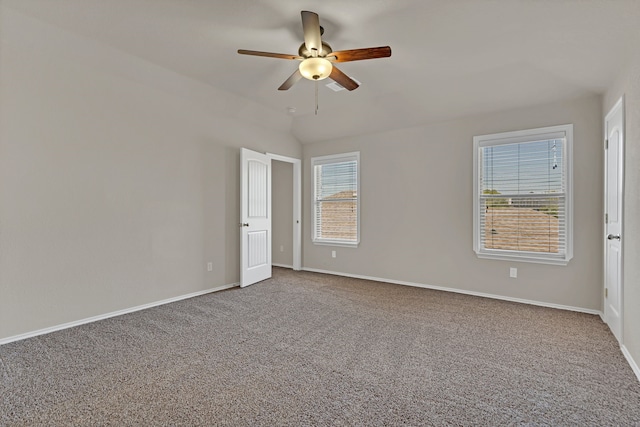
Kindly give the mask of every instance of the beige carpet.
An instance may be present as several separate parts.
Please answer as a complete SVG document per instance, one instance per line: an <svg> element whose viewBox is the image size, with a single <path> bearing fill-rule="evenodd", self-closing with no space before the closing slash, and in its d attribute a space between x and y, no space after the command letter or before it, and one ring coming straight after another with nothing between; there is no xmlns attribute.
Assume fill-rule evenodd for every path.
<svg viewBox="0 0 640 427"><path fill-rule="evenodd" d="M226 425L230 426L331 425L393 426L397 425L470 426L524 425L627 426L640 424L640 385L607 328L597 316L422 289L275 268L273 279L241 290L237 288L0 346L0 426L144 425Z"/></svg>

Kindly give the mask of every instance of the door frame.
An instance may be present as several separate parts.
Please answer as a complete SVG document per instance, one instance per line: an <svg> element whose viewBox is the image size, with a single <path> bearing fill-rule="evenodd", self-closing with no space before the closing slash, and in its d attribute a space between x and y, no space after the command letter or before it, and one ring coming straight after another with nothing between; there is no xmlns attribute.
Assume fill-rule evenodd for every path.
<svg viewBox="0 0 640 427"><path fill-rule="evenodd" d="M620 234L622 237L620 244L620 275L619 279L620 305L620 319L619 344L623 345L624 319L624 236L623 232L624 226L624 187L625 139L626 135L625 130L625 119L624 96L623 94L605 116L603 127L605 145L607 143L609 131L607 124L620 109L621 119L620 154L621 159L618 172L620 185L621 199L621 203L619 215L620 219ZM607 269L607 222L605 221L603 233L603 244L604 248L603 255L603 321L607 324L607 299L605 295ZM607 213L608 185L607 181L608 171L608 160L609 150L605 148L604 159L604 180L603 219Z"/></svg>
<svg viewBox="0 0 640 427"><path fill-rule="evenodd" d="M265 153L271 160L275 160L293 164L293 240L292 244L293 260L293 270L299 271L302 267L301 256L301 249L302 245L301 238L301 228L302 182L301 159L294 158L271 153Z"/></svg>

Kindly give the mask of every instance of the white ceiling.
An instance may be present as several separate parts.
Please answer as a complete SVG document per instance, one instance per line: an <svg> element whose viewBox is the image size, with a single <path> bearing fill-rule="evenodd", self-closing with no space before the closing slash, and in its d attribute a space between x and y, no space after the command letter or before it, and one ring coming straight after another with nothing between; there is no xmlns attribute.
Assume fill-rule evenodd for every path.
<svg viewBox="0 0 640 427"><path fill-rule="evenodd" d="M638 49L640 38L640 0L222 0L4 0L4 5L47 22L122 50L220 89L232 92L286 115L289 107L296 107L291 131L302 143L319 141L549 102L603 92L612 82L631 54ZM337 50L390 45L393 57L340 64L340 69L362 83L356 91L334 92L319 83L319 115L314 115L314 83L303 79L287 92L276 88L298 67L296 61L238 55L237 48L295 54L303 40L300 10L316 11L325 30L323 40Z"/></svg>

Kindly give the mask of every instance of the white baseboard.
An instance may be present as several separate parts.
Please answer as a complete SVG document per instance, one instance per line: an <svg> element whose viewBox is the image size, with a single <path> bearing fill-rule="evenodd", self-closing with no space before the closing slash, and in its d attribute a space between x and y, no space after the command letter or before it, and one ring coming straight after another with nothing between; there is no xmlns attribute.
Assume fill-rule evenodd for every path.
<svg viewBox="0 0 640 427"><path fill-rule="evenodd" d="M628 350L624 345L621 345L621 350L622 352L632 369L639 381L640 381L640 368L631 355Z"/></svg>
<svg viewBox="0 0 640 427"><path fill-rule="evenodd" d="M272 263L272 266L277 267L285 268L289 269L293 269L293 267L292 265L288 265L282 264Z"/></svg>
<svg viewBox="0 0 640 427"><path fill-rule="evenodd" d="M475 296L495 299L526 304L578 312L602 316L602 311L590 309L563 305L537 301L491 294L479 292L439 286L389 279L352 274L324 270L312 268L303 268L304 271L314 272L374 281L428 289L437 290Z"/></svg>
<svg viewBox="0 0 640 427"><path fill-rule="evenodd" d="M163 300L133 307L112 312L79 320L58 325L1 339L0 340L0 345L33 337L85 324L146 309L182 300L228 289L239 286L239 283L223 285L211 289L200 291Z"/></svg>

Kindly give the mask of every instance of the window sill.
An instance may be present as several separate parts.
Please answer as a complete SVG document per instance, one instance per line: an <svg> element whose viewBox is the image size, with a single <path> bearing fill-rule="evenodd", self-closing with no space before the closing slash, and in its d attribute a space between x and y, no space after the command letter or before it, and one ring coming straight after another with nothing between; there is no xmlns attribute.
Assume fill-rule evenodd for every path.
<svg viewBox="0 0 640 427"><path fill-rule="evenodd" d="M571 258L553 258L535 257L523 255L497 254L490 253L476 252L477 257L481 259L488 259L508 261L524 262L542 264L567 266Z"/></svg>
<svg viewBox="0 0 640 427"><path fill-rule="evenodd" d="M359 244L359 242L345 242L337 241L317 240L311 240L314 245L326 246L347 247L357 248Z"/></svg>

